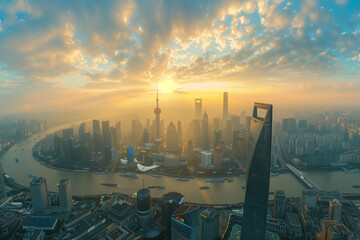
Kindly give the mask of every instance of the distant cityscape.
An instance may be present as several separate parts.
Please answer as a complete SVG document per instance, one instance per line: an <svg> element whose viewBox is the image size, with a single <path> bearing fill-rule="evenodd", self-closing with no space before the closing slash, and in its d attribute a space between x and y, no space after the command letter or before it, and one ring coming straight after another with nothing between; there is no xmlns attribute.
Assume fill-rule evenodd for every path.
<svg viewBox="0 0 360 240"><path fill-rule="evenodd" d="M151 190L167 189L166 185L149 186L144 181L143 188L132 195L117 193L92 196L72 195L70 178L58 179L58 192L48 192L46 178L29 173L30 184L22 187L4 172L0 179L1 215L1 230L0 239L232 239L348 239L360 239L360 195L323 190L301 171L342 171L346 173L357 173L360 166L360 138L357 117L349 112L333 112L310 115L305 119L285 118L280 122L273 122L272 105L255 103L252 116L246 116L244 110L239 117L228 113L228 92L223 92L223 118L215 118L210 122L206 110L202 110L202 99L195 99L194 119L184 127L181 121L171 121L165 131L161 116L160 102L157 94L154 120L147 119L144 126L137 120L132 120L130 130L123 129L120 120L111 126L109 121L94 120L48 134L44 139L31 139L37 142L32 149L32 156L43 165L51 168L82 173L92 172L99 176L117 172L122 177L135 179L144 173L160 179L164 176L174 177L180 183L195 178L216 184L223 182L232 182L234 178L246 176L247 183L241 187L246 191L245 199L236 203L210 204L188 202L181 192L169 191L161 197L151 197ZM13 146L51 127L46 121L31 120L28 124L24 120L2 123L0 131L2 156ZM301 191L301 197L287 197L283 190L269 191L270 177L288 172L292 174L309 189ZM119 186L117 182L103 182L104 187L115 188ZM207 191L208 186L200 186L199 191ZM27 160L15 158L15 162ZM352 188L360 188L359 184Z"/></svg>

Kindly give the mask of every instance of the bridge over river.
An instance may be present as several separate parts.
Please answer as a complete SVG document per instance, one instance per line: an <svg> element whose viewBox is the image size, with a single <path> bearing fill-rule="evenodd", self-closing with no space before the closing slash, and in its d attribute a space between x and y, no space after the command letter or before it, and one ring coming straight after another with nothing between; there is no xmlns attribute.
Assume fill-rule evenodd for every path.
<svg viewBox="0 0 360 240"><path fill-rule="evenodd" d="M290 164L285 164L288 169L300 180L309 188L314 189L318 191L319 191L322 189L316 184L309 178L304 175L303 174L303 173L296 168Z"/></svg>

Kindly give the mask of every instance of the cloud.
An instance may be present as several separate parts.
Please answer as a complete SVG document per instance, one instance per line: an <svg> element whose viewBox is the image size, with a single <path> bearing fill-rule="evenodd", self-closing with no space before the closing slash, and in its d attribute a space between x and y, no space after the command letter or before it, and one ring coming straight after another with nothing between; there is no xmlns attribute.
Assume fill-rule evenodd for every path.
<svg viewBox="0 0 360 240"><path fill-rule="evenodd" d="M360 53L359 8L349 7L350 1L336 1L346 13L341 13L332 3L307 0L301 2L273 0L248 1L228 0L209 0L187 1L180 0L158 1L129 0L98 2L56 0L47 2L19 0L0 4L0 77L2 88L14 91L20 88L31 90L40 86L58 88L64 79L82 82L82 89L103 90L126 89L130 91L145 92L153 82L171 78L179 83L220 81L239 82L255 86L262 84L270 85L294 82L322 81L330 76L345 73L349 65L346 61L357 61Z"/></svg>

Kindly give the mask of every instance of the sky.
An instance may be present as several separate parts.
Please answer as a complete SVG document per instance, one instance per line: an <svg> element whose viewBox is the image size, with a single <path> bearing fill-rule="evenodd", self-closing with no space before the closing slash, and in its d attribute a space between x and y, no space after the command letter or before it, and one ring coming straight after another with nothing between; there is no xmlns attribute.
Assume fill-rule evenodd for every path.
<svg viewBox="0 0 360 240"><path fill-rule="evenodd" d="M167 109L176 109L181 101L192 104L195 97L201 97L208 108L221 108L222 91L229 91L230 110L236 111L243 104L249 107L253 101L268 102L280 107L313 107L318 105L332 107L360 106L360 1L356 0L261 0L257 1L225 0L160 0L82 1L62 0L8 1L0 0L0 115L19 113L69 110L82 111L110 110L117 111L137 111L144 108L153 108L157 84L159 88L160 102Z"/></svg>

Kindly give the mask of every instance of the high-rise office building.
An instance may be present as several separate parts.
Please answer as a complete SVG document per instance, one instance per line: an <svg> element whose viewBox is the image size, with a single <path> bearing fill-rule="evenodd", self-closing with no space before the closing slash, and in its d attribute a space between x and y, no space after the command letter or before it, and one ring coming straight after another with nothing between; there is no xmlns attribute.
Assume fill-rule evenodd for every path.
<svg viewBox="0 0 360 240"><path fill-rule="evenodd" d="M251 122L251 118L252 120L251 116L246 116L245 119L245 128L249 130L250 128Z"/></svg>
<svg viewBox="0 0 360 240"><path fill-rule="evenodd" d="M202 124L202 149L205 150L209 150L209 129L208 116L206 112L206 110L203 115Z"/></svg>
<svg viewBox="0 0 360 240"><path fill-rule="evenodd" d="M148 129L145 128L143 131L143 138L142 136L143 142L143 146L146 146L144 145L150 142L150 138Z"/></svg>
<svg viewBox="0 0 360 240"><path fill-rule="evenodd" d="M214 133L214 148L219 145L219 142L222 137L222 131L220 130L215 130Z"/></svg>
<svg viewBox="0 0 360 240"><path fill-rule="evenodd" d="M79 127L79 139L80 143L83 143L85 141L84 137L86 132L85 127L85 122L84 122L80 124Z"/></svg>
<svg viewBox="0 0 360 240"><path fill-rule="evenodd" d="M170 123L167 129L167 142L166 149L169 151L174 151L178 150L178 146L177 141L178 141L178 137L175 125L172 123L174 122L170 122Z"/></svg>
<svg viewBox="0 0 360 240"><path fill-rule="evenodd" d="M111 147L107 146L104 146L103 149L103 153L104 159L106 164L109 164L111 161L113 156L112 155L112 151L113 151Z"/></svg>
<svg viewBox="0 0 360 240"><path fill-rule="evenodd" d="M41 177L35 177L30 183L30 194L32 202L33 209L35 214L44 214L47 207L48 208L49 206L49 200L47 188L46 179Z"/></svg>
<svg viewBox="0 0 360 240"><path fill-rule="evenodd" d="M214 118L213 119L213 124L214 130L220 130L220 118L216 118L218 117Z"/></svg>
<svg viewBox="0 0 360 240"><path fill-rule="evenodd" d="M71 183L70 178L65 178L67 179L61 179L57 185L58 187L59 195L60 207L62 212L70 212L72 205L72 200Z"/></svg>
<svg viewBox="0 0 360 240"><path fill-rule="evenodd" d="M205 168L209 167L212 163L212 153L208 151L202 151L201 154L201 167Z"/></svg>
<svg viewBox="0 0 360 240"><path fill-rule="evenodd" d="M194 146L193 145L192 140L189 140L187 144L186 151L186 157L187 165L192 165L193 155Z"/></svg>
<svg viewBox="0 0 360 240"><path fill-rule="evenodd" d="M102 121L102 140L103 146L107 147L111 147L112 145L111 141L110 126L109 121Z"/></svg>
<svg viewBox="0 0 360 240"><path fill-rule="evenodd" d="M240 121L240 116L233 116L231 117L232 125L233 129L236 130L240 130L241 126Z"/></svg>
<svg viewBox="0 0 360 240"><path fill-rule="evenodd" d="M183 240L185 239L190 240L197 240L199 236L200 226L200 207L191 205L183 205L178 208L173 214L171 218L171 240Z"/></svg>
<svg viewBox="0 0 360 240"><path fill-rule="evenodd" d="M225 140L226 144L229 145L232 143L233 137L232 130L233 132L232 121L233 120L228 119L227 121L226 119L225 132L225 139L222 140Z"/></svg>
<svg viewBox="0 0 360 240"><path fill-rule="evenodd" d="M353 234L344 224L340 224L335 221L337 220L323 220L322 223L322 230L321 232L316 234L316 239L319 240L350 240L355 239Z"/></svg>
<svg viewBox="0 0 360 240"><path fill-rule="evenodd" d="M118 146L121 142L122 137L121 134L121 123L120 121L116 123L116 142Z"/></svg>
<svg viewBox="0 0 360 240"><path fill-rule="evenodd" d="M101 136L100 128L100 124L99 120L94 120L92 121L93 125L93 139L94 147L94 151L98 152L102 151Z"/></svg>
<svg viewBox="0 0 360 240"><path fill-rule="evenodd" d="M4 174L0 173L0 202L7 197L6 193L5 184L3 179L3 175ZM0 160L0 169L2 169L1 162Z"/></svg>
<svg viewBox="0 0 360 240"><path fill-rule="evenodd" d="M66 128L68 129L63 129L62 131L63 137L67 139L69 138L73 138L74 136L73 132L73 128Z"/></svg>
<svg viewBox="0 0 360 240"><path fill-rule="evenodd" d="M215 240L219 239L220 223L219 219L219 215L215 209L208 207L201 211L200 216L201 225L200 228L200 239L205 240Z"/></svg>
<svg viewBox="0 0 360 240"><path fill-rule="evenodd" d="M223 95L223 120L227 120L229 116L228 109L228 92L224 92Z"/></svg>
<svg viewBox="0 0 360 240"><path fill-rule="evenodd" d="M277 218L277 219L281 218L284 219L286 210L286 199L284 191L280 190L277 190L275 193L274 199L274 203L273 218Z"/></svg>
<svg viewBox="0 0 360 240"><path fill-rule="evenodd" d="M84 122L80 124L79 129L79 140L80 144L85 145L90 145L91 139L90 133L88 132L86 132L85 124Z"/></svg>
<svg viewBox="0 0 360 240"><path fill-rule="evenodd" d="M221 149L221 145L220 147L219 145L215 147L214 150L212 154L212 163L215 167L216 168L222 168L223 154L222 150Z"/></svg>
<svg viewBox="0 0 360 240"><path fill-rule="evenodd" d="M138 223L142 229L151 229L152 227L152 220L151 201L150 190L145 188L140 190L137 193L137 201L136 205L137 205L136 215L137 217Z"/></svg>
<svg viewBox="0 0 360 240"><path fill-rule="evenodd" d="M131 141L130 143L135 146L139 144L139 137L140 133L139 124L140 124L138 120L132 120L131 123Z"/></svg>
<svg viewBox="0 0 360 240"><path fill-rule="evenodd" d="M182 142L182 123L183 122L179 121L177 123L177 130L178 140L178 144L180 148L181 150L183 145Z"/></svg>
<svg viewBox="0 0 360 240"><path fill-rule="evenodd" d="M129 165L134 164L134 148L130 146L127 148L127 157L128 161L127 164Z"/></svg>
<svg viewBox="0 0 360 240"><path fill-rule="evenodd" d="M201 98L197 98L196 100L195 98L195 115L196 119L200 119L199 120L201 119L202 111L202 100Z"/></svg>
<svg viewBox="0 0 360 240"><path fill-rule="evenodd" d="M298 129L303 129L301 130L306 131L307 127L307 120L299 120L298 123Z"/></svg>
<svg viewBox="0 0 360 240"><path fill-rule="evenodd" d="M342 205L339 201L338 199L333 199L335 200L329 201L328 218L330 220L336 220L340 225L341 221Z"/></svg>
<svg viewBox="0 0 360 240"><path fill-rule="evenodd" d="M190 127L192 134L193 142L196 147L201 147L201 141L200 120L198 119L193 119L191 123L191 129Z"/></svg>
<svg viewBox="0 0 360 240"><path fill-rule="evenodd" d="M287 133L292 134L296 132L297 126L296 119L294 118L289 118L287 119L282 119L282 131Z"/></svg>
<svg viewBox="0 0 360 240"><path fill-rule="evenodd" d="M249 139L247 173L247 182L245 200L244 213L241 237L242 240L263 240L265 236L267 213L269 189L270 175L271 151L272 129L272 105L268 104L255 103L251 123L249 135ZM259 116L258 111L260 109L266 112L263 118Z"/></svg>
<svg viewBox="0 0 360 240"><path fill-rule="evenodd" d="M165 228L169 228L171 223L171 217L174 212L182 205L184 200L184 196L182 194L175 192L170 192L168 193L163 195L162 200L162 221L163 225Z"/></svg>

